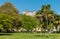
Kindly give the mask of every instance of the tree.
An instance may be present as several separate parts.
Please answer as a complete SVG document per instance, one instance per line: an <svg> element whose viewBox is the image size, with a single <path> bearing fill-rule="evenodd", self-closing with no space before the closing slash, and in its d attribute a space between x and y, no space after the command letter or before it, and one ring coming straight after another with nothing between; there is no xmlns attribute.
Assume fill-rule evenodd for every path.
<svg viewBox="0 0 60 39"><path fill-rule="evenodd" d="M45 30L48 29L48 25L54 21L54 12L55 11L51 10L51 8L49 4L47 5L43 5L41 9L41 10L38 11L36 15L39 14L39 16L38 16L40 21L41 21L40 24L42 22L43 24L43 26L42 26ZM42 21L40 20L42 19ZM41 16L40 17L40 15L41 15Z"/></svg>
<svg viewBox="0 0 60 39"><path fill-rule="evenodd" d="M32 30L34 30L32 29L38 27L39 23L37 19L36 18L24 15L22 15L23 24L23 28L27 29L27 31Z"/></svg>
<svg viewBox="0 0 60 39"><path fill-rule="evenodd" d="M18 28L19 30L21 26L22 28L22 20L20 18L20 14L15 14L11 15L7 14L0 14L0 29L4 28L3 29L3 32L9 32L13 30L14 29L16 29L18 32Z"/></svg>
<svg viewBox="0 0 60 39"><path fill-rule="evenodd" d="M19 27L22 27L22 19L20 15L21 14L14 14L10 15L12 23L12 30L14 27L17 31L21 28Z"/></svg>
<svg viewBox="0 0 60 39"><path fill-rule="evenodd" d="M1 25L3 25L3 29L6 31L10 29L12 32L13 28L17 30L17 32L19 28L22 27L22 23L19 12L10 2L7 2L1 6L0 9L0 18L1 22L0 20Z"/></svg>
<svg viewBox="0 0 60 39"><path fill-rule="evenodd" d="M12 14L16 13L17 14L20 12L9 2L7 2L1 6L0 9L0 13L2 13L6 14L7 13Z"/></svg>
<svg viewBox="0 0 60 39"><path fill-rule="evenodd" d="M60 26L60 15L56 14L55 15L55 19L54 23L56 31L57 31L58 27L60 27L59 24Z"/></svg>
<svg viewBox="0 0 60 39"><path fill-rule="evenodd" d="M0 14L0 26L2 30L3 28L4 32L6 32L10 29L12 25L12 21L10 19L12 18L7 14Z"/></svg>

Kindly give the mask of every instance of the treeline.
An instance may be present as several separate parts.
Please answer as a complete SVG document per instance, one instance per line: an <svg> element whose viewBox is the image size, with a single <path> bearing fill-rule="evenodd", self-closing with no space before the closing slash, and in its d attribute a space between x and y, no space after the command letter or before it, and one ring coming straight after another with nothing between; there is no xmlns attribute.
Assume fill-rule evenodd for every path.
<svg viewBox="0 0 60 39"><path fill-rule="evenodd" d="M0 32L21 32L26 31L35 32L39 31L40 32L49 32L50 33L56 31L54 32L59 31L60 31L60 15L56 14L55 11L52 10L50 5L49 4L47 5L43 5L40 10L39 9L34 17L28 16L21 14L19 14L19 11L10 3L8 2L6 3L1 6L0 7Z"/></svg>
<svg viewBox="0 0 60 39"><path fill-rule="evenodd" d="M39 23L39 21L35 18L37 17L32 17L21 14L19 14L19 11L10 3L8 2L4 4L0 7L0 32L18 32L25 31L34 30L32 29L38 27Z"/></svg>
<svg viewBox="0 0 60 39"><path fill-rule="evenodd" d="M52 10L50 5L49 4L47 5L42 5L42 7L39 11L38 9L36 16L38 20L39 18L40 26L44 31L47 31L51 33L52 32L60 32L60 14L59 16L56 12L55 14L55 11Z"/></svg>

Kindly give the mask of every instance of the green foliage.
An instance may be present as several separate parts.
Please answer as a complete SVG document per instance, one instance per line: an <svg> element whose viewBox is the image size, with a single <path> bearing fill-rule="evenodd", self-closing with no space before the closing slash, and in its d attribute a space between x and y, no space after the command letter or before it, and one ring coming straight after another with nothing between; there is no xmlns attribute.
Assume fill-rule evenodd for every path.
<svg viewBox="0 0 60 39"><path fill-rule="evenodd" d="M2 26L4 25L0 24L0 29L4 27Z"/></svg>
<svg viewBox="0 0 60 39"><path fill-rule="evenodd" d="M11 16L11 18L13 27L14 29L14 27L18 29L18 28L22 27L22 20L20 16L20 14L14 14L9 16Z"/></svg>
<svg viewBox="0 0 60 39"><path fill-rule="evenodd" d="M48 25L48 29L53 29L54 27L53 23L51 23Z"/></svg>
<svg viewBox="0 0 60 39"><path fill-rule="evenodd" d="M54 26L56 26L57 27L57 25L60 25L60 15L58 15L51 9L51 6L49 4L47 5L43 5L41 9L37 11L37 13L36 13L36 17L26 16L26 15L19 14L19 11L11 3L8 2L4 4L0 7L0 29L2 29L7 32L7 29L9 31L9 28L10 30L13 31L13 29L16 29L18 31L21 27L28 30L33 30L33 28L41 27L45 29L53 29ZM38 17L36 18L36 17ZM39 18L37 19L37 18ZM56 21L58 21L56 22ZM55 24L55 25L54 25Z"/></svg>
<svg viewBox="0 0 60 39"><path fill-rule="evenodd" d="M58 14L57 16L56 16L54 11L52 10L50 5L49 4L47 5L43 5L40 11L39 9L36 15L39 15L36 17L40 17L38 18L40 22L40 25L42 23L43 25L41 26L45 29L49 29L48 28L50 29L54 27L54 22L58 16L58 20L59 18ZM42 18L42 21L41 20Z"/></svg>
<svg viewBox="0 0 60 39"><path fill-rule="evenodd" d="M1 6L0 9L0 13L2 13L6 14L7 13L12 14L16 13L17 15L19 12L11 3L7 2Z"/></svg>
<svg viewBox="0 0 60 39"><path fill-rule="evenodd" d="M3 14L0 14L0 24L2 24L4 26L2 27L6 29L10 27L7 26L10 26L12 22L11 23L10 16L6 14L7 15Z"/></svg>
<svg viewBox="0 0 60 39"><path fill-rule="evenodd" d="M27 15L22 15L23 25L24 28L28 30L30 29L31 30L34 28L38 27L39 23L37 19L35 17L25 16Z"/></svg>

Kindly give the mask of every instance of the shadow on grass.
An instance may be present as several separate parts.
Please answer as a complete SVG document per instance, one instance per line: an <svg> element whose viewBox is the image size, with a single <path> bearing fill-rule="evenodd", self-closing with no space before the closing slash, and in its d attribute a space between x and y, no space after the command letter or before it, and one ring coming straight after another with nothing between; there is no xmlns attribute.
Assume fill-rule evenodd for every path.
<svg viewBox="0 0 60 39"><path fill-rule="evenodd" d="M34 35L37 37L49 37L49 35Z"/></svg>
<svg viewBox="0 0 60 39"><path fill-rule="evenodd" d="M0 33L0 36L11 36L13 34L9 33Z"/></svg>

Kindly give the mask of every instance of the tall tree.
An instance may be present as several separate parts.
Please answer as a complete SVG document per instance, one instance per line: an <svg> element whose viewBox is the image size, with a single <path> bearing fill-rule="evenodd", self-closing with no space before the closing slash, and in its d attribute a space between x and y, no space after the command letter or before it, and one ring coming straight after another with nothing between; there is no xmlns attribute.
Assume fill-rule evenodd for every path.
<svg viewBox="0 0 60 39"><path fill-rule="evenodd" d="M44 23L43 27L45 30L49 28L48 27L49 23L53 23L54 17L54 12L55 11L51 10L51 8L49 4L47 5L43 5L41 9L41 11L40 9L37 13L37 16L39 14L40 15L42 15L37 17L41 17L39 18L40 20L40 22L42 18L43 25Z"/></svg>
<svg viewBox="0 0 60 39"><path fill-rule="evenodd" d="M1 10L0 13L5 13L14 14L14 13L18 14L20 12L9 2L7 2L1 6L0 9Z"/></svg>
<svg viewBox="0 0 60 39"><path fill-rule="evenodd" d="M27 15L22 15L23 24L23 28L27 29L27 31L32 30L34 29L32 28L35 28L39 26L39 22L35 17L25 16Z"/></svg>

